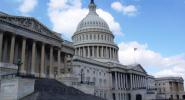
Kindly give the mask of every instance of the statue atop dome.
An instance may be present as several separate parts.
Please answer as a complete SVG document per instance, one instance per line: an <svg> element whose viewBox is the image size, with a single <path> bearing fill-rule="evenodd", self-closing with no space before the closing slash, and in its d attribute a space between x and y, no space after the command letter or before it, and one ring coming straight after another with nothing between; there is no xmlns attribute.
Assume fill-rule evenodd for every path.
<svg viewBox="0 0 185 100"><path fill-rule="evenodd" d="M96 6L94 2L94 0L91 0L90 4L89 5L89 12L92 13L96 14Z"/></svg>
<svg viewBox="0 0 185 100"><path fill-rule="evenodd" d="M90 0L92 1L89 3L94 4L94 0Z"/></svg>

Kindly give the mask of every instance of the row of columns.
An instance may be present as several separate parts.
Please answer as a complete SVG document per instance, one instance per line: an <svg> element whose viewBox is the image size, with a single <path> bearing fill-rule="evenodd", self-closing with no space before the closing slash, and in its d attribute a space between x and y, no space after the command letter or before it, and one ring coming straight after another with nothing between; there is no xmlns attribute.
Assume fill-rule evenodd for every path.
<svg viewBox="0 0 185 100"><path fill-rule="evenodd" d="M25 60L26 50L27 41L26 38L23 38L22 41L21 56L21 60L22 64L20 70L21 73L26 74L26 69L25 62L26 64ZM45 53L46 55L45 50L46 50L45 45L43 42L41 45L41 60L40 71L40 75L38 76L42 77L46 77L45 72L46 74L45 57ZM31 64L31 74L35 75L36 58L36 54L37 42L33 40L32 45L32 54L31 61L32 59ZM14 63L14 59L15 47L16 35L14 34L12 34L11 37L10 52L9 63ZM53 46L50 46L50 59L49 63L50 67L49 71L50 77L54 77L53 62ZM0 62L2 62L3 54L2 56L3 50L3 37L4 33L2 32L0 32L0 49L1 47L0 52ZM58 67L60 67L61 61L61 51L59 47L58 50L58 60L57 58L58 63ZM7 45L7 44L8 43L4 44ZM59 71L59 68L58 69Z"/></svg>
<svg viewBox="0 0 185 100"><path fill-rule="evenodd" d="M129 85L128 84L128 79L127 74L123 73L115 72L114 78L115 76L114 80L115 78L115 86L114 86L116 90L127 90Z"/></svg>
<svg viewBox="0 0 185 100"><path fill-rule="evenodd" d="M128 79L128 74L117 72L115 72L114 79L115 79L114 86L112 86L116 89L114 90L126 90L130 88L131 90L134 89L139 89L146 88L147 84L147 81L145 76L138 75L134 74L130 74L130 79Z"/></svg>
<svg viewBox="0 0 185 100"><path fill-rule="evenodd" d="M115 100L128 100L128 94L126 93L118 93L117 95L117 99Z"/></svg>
<svg viewBox="0 0 185 100"><path fill-rule="evenodd" d="M84 57L92 57L103 58L118 59L118 50L112 47L102 46L83 46L85 47L80 47L76 48L75 53L76 55Z"/></svg>
<svg viewBox="0 0 185 100"><path fill-rule="evenodd" d="M134 74L130 74L131 78L130 76L131 85L131 89L139 89L146 88L147 84L147 80L145 76L138 75Z"/></svg>
<svg viewBox="0 0 185 100"><path fill-rule="evenodd" d="M170 86L171 88L172 86L171 91L178 92L182 92L184 88L183 83L172 81L169 82ZM170 83L171 83L171 84L170 85Z"/></svg>
<svg viewBox="0 0 185 100"><path fill-rule="evenodd" d="M77 42L80 41L82 41L87 40L88 41L90 40L101 41L99 40L103 41L108 42L113 42L113 38L112 35L107 34L109 35L103 34L79 34L81 35L76 35L73 40Z"/></svg>

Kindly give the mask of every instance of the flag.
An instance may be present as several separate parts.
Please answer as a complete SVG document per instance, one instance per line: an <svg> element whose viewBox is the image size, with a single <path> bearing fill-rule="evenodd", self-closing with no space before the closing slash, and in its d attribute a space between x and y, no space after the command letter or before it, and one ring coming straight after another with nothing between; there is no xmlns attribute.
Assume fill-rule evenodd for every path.
<svg viewBox="0 0 185 100"><path fill-rule="evenodd" d="M137 48L134 48L134 51L137 51Z"/></svg>

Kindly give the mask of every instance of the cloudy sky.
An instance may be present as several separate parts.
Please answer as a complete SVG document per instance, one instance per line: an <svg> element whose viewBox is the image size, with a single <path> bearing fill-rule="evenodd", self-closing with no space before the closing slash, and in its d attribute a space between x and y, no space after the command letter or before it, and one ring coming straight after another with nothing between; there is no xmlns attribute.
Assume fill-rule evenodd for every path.
<svg viewBox="0 0 185 100"><path fill-rule="evenodd" d="M123 64L127 64L140 63L146 70L150 74L157 76L183 76L185 79L185 0L94 0L98 8L97 12L100 16L106 20L115 36L115 41L118 45L120 49L119 54L120 62ZM0 0L0 11L10 14L14 15L23 16L29 16L34 17L50 28L50 29L62 34L62 37L68 40L71 40L71 35L75 32L77 25L83 17L85 17L88 12L88 8L89 0ZM137 51L134 52L134 48L138 48Z"/></svg>

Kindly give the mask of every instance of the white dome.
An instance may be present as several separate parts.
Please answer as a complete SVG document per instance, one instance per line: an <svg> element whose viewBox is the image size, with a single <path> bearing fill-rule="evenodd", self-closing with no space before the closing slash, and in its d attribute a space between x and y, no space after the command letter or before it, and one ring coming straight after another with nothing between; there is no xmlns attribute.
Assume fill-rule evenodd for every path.
<svg viewBox="0 0 185 100"><path fill-rule="evenodd" d="M89 6L89 12L87 16L78 24L76 32L77 32L89 29L98 29L96 30L100 29L98 30L110 31L108 24L100 17L99 16L96 12L96 5L93 3L92 2Z"/></svg>
<svg viewBox="0 0 185 100"><path fill-rule="evenodd" d="M75 48L75 55L78 56L93 59L102 62L119 62L118 59L118 52L119 48L118 47L114 42L114 36L110 30L108 25L105 21L105 20L100 17L99 16L96 12L96 5L94 4L94 0L91 0L90 4L89 5L89 11L88 15L84 18L82 20L78 25L77 29L73 36L72 35L73 44Z"/></svg>

